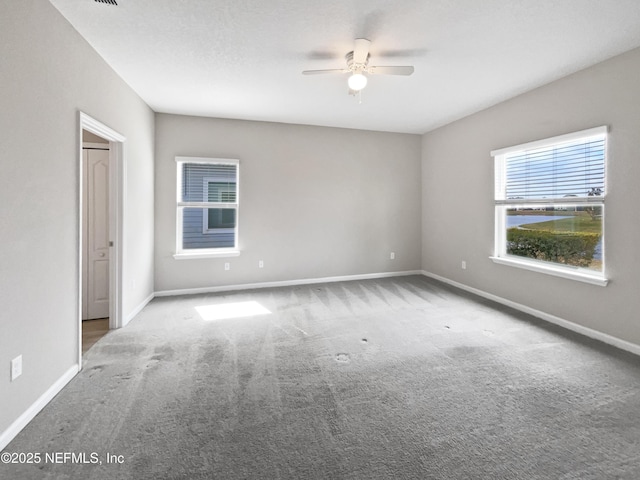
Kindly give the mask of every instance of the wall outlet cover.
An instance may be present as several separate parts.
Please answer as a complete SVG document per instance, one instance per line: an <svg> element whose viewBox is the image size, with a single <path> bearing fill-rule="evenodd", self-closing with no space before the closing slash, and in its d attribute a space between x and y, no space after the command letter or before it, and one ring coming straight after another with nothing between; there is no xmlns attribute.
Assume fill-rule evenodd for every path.
<svg viewBox="0 0 640 480"><path fill-rule="evenodd" d="M19 377L22 373L22 355L19 355L19 356L11 360L11 381L12 381Z"/></svg>

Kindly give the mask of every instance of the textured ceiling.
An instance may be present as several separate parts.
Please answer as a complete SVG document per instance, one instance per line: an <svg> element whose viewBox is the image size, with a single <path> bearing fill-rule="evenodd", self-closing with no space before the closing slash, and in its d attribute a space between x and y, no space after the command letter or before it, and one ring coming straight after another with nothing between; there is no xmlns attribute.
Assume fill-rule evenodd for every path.
<svg viewBox="0 0 640 480"><path fill-rule="evenodd" d="M117 7L89 0L49 0L112 67L156 112L413 133L422 133L616 55L640 46L640 5L637 0L277 0L117 0ZM410 77L376 75L371 77L359 103L357 97L347 95L346 74L303 76L301 70L344 68L344 58L358 36L371 39L371 65L415 65L415 73Z"/></svg>

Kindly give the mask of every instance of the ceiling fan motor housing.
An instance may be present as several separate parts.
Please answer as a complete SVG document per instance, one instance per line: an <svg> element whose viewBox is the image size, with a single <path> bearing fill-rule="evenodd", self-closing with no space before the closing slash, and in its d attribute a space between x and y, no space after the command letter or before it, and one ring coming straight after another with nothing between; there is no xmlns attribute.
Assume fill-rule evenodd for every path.
<svg viewBox="0 0 640 480"><path fill-rule="evenodd" d="M346 54L345 56L347 63L347 67L349 71L354 72L360 72L365 71L367 67L369 62L370 54L367 54L366 61L362 64L358 64L354 62L354 52L352 51Z"/></svg>

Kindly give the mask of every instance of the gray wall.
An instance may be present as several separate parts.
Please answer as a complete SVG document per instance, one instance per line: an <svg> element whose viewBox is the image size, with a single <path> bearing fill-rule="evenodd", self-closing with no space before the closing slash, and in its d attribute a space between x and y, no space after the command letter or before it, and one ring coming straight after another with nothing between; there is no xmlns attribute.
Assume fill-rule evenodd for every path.
<svg viewBox="0 0 640 480"><path fill-rule="evenodd" d="M250 283L420 269L420 162L421 136L329 128L156 114L156 278L156 291L160 291ZM239 257L191 260L174 260L176 213L176 156L194 156L236 158L240 160L239 211ZM224 271L224 262L231 262L231 271ZM396 260L389 260L390 251L396 252ZM264 269L258 269L258 260L264 260Z"/></svg>
<svg viewBox="0 0 640 480"><path fill-rule="evenodd" d="M78 238L79 234L78 203L79 154L78 109L128 137L124 149L126 165L124 272L125 279L124 312L125 317L153 292L153 150L154 114L89 46L48 1L40 0L3 2L0 24L0 129L2 133L0 144L0 246L0 396L0 434L65 373L78 362ZM23 375L13 382L9 381L9 359L23 355Z"/></svg>
<svg viewBox="0 0 640 480"><path fill-rule="evenodd" d="M640 281L640 223L637 218L640 200L640 50L637 49L424 135L422 152L423 174L422 261L424 270L567 320L640 345L640 297L637 292ZM606 244L606 269L611 282L608 287L599 287L492 263L489 257L493 252L494 230L493 185L493 160L489 154L491 150L602 125L610 125L607 193L605 226ZM467 260L468 270L461 270L461 260Z"/></svg>

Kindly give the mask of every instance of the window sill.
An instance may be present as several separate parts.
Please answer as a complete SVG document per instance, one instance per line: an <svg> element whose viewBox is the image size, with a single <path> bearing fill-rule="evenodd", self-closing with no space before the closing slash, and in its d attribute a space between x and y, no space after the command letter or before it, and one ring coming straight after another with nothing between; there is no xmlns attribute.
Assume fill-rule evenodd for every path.
<svg viewBox="0 0 640 480"><path fill-rule="evenodd" d="M501 257L495 257L493 256L489 258L495 263L523 269L582 282L600 286L607 286L609 280L602 276L594 274L586 273L581 269L570 267L558 267L551 265L542 264L536 261L530 261L523 259L517 259Z"/></svg>
<svg viewBox="0 0 640 480"><path fill-rule="evenodd" d="M222 251L199 251L191 253L192 252L185 252L175 253L172 257L177 260L200 259L213 258L235 257L240 255L240 250L224 250Z"/></svg>

